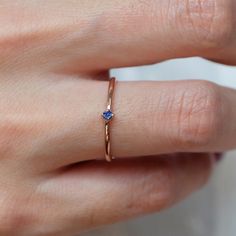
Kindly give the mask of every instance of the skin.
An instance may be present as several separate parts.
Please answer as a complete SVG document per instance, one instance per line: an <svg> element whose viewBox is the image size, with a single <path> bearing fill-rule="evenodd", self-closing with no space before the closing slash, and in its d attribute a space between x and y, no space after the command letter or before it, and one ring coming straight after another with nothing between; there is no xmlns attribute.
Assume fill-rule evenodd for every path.
<svg viewBox="0 0 236 236"><path fill-rule="evenodd" d="M236 91L204 81L150 82L118 82L115 92L114 103L115 118L112 123L112 151L117 160L111 163L104 162L104 123L100 116L106 105L108 80L108 72L110 68L148 64L179 57L199 56L223 63L235 64L236 47L235 26L235 0L125 0L72 0L68 1L40 0L0 0L0 137L0 234L6 236L74 235L98 227L168 208L198 189L206 182L214 166L215 158L211 153L227 151L236 147Z"/></svg>

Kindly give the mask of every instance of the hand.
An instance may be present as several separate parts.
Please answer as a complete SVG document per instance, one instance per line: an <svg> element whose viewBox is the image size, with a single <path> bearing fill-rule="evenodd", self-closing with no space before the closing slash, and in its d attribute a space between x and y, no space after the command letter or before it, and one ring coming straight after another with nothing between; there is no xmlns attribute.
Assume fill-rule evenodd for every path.
<svg viewBox="0 0 236 236"><path fill-rule="evenodd" d="M221 152L236 147L236 94L234 90L203 81L157 82L118 82L115 92L114 103L115 118L112 123L112 151L117 160L109 164L104 161L104 125L101 114L106 104L108 72L109 68L153 63L171 58L193 56L199 56L235 65L236 43L234 36L235 32L235 4L228 0L182 1L94 0L47 1L31 0L1 1L0 14L1 29L0 44L0 108L1 112L0 131L0 234L5 236L52 235L73 235L95 227L112 223L139 215L164 209L179 201L203 185L209 177L214 161L213 155L204 153ZM176 155L170 153L186 153Z"/></svg>

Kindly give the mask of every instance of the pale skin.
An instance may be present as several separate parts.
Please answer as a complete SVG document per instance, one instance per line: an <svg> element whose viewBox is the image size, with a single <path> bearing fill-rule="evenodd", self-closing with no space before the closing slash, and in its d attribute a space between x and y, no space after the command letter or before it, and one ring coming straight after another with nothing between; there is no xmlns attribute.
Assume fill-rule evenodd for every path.
<svg viewBox="0 0 236 236"><path fill-rule="evenodd" d="M227 64L236 64L235 1L231 0L63 0L0 0L0 155L0 235L8 236L75 235L94 228L110 224L167 208L173 205L201 187L208 179L215 163L214 155L205 153L223 152L236 147L236 91L204 81L154 82L147 81L137 82L118 82L115 91L113 108L115 115L111 128L113 155L118 158L110 164L104 161L104 123L100 116L106 106L108 82L108 72L110 68L148 64L179 57L199 56Z"/></svg>

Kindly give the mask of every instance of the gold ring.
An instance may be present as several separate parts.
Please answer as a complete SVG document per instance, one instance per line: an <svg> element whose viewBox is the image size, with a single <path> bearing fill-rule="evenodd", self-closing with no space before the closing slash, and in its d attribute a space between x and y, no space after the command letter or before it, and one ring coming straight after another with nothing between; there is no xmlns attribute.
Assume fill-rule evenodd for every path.
<svg viewBox="0 0 236 236"><path fill-rule="evenodd" d="M110 128L110 123L114 116L114 114L112 111L112 103L115 86L116 78L114 77L109 80L108 94L107 107L107 109L103 112L102 116L105 122L105 157L108 162L111 162L114 158L111 153L111 147Z"/></svg>

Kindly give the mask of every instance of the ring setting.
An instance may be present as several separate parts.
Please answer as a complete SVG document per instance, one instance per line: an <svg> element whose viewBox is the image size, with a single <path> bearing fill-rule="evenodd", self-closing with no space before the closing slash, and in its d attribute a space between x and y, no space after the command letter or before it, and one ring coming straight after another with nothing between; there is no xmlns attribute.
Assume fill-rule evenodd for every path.
<svg viewBox="0 0 236 236"><path fill-rule="evenodd" d="M107 110L103 112L102 116L105 121L106 122L107 122L111 121L114 116L114 114L111 110Z"/></svg>

